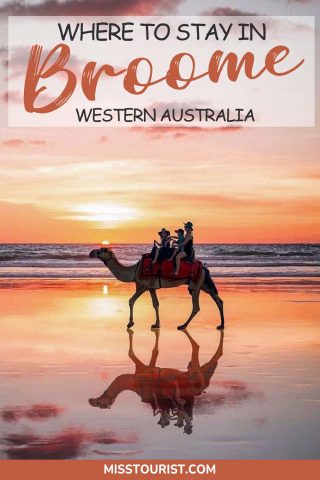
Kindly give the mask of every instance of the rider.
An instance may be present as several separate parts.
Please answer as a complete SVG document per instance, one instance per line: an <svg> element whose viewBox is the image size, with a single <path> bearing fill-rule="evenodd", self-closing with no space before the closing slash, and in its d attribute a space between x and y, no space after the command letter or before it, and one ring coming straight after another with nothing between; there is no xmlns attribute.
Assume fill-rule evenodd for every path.
<svg viewBox="0 0 320 480"><path fill-rule="evenodd" d="M183 243L182 242L181 247L183 247L183 250L178 252L175 258L176 258L176 267L173 273L178 276L179 275L180 267L180 263L181 259L185 258L188 260L192 260L193 254L193 226L192 222L189 221L184 224L185 232L186 232Z"/></svg>
<svg viewBox="0 0 320 480"><path fill-rule="evenodd" d="M168 261L172 261L174 259L178 252L180 252L184 250L183 241L184 243L184 230L180 228L174 231L177 233L177 236L174 236L170 237L174 240L173 244L177 246L174 249L173 247L173 252L171 256L168 260Z"/></svg>
<svg viewBox="0 0 320 480"><path fill-rule="evenodd" d="M171 256L172 251L171 247L171 243L172 239L170 235L170 231L164 228L162 228L158 233L160 237L160 242L159 242L155 240L154 242L154 246L151 253L152 261L151 263L154 264L158 261L160 262L167 259Z"/></svg>

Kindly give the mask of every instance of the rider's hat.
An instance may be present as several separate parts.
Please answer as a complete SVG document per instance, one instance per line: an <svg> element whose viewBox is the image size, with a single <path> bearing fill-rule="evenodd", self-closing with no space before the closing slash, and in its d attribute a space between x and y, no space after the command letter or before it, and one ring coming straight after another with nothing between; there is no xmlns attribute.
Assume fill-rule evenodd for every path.
<svg viewBox="0 0 320 480"><path fill-rule="evenodd" d="M189 221L185 223L184 224L185 228L191 228L189 229L193 230L193 223Z"/></svg>

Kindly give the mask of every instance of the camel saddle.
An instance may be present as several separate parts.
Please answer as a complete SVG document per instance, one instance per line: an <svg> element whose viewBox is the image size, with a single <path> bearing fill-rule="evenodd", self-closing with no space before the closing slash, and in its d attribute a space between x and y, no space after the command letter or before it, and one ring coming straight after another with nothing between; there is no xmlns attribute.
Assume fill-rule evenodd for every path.
<svg viewBox="0 0 320 480"><path fill-rule="evenodd" d="M144 254L141 260L139 270L139 279L154 279L158 278L166 280L188 280L197 283L200 278L202 270L202 262L198 260L192 262L182 259L180 263L180 268L179 275L175 275L173 271L175 267L174 261L169 261L165 260L160 263L156 262L155 264L150 263L152 262L150 254Z"/></svg>

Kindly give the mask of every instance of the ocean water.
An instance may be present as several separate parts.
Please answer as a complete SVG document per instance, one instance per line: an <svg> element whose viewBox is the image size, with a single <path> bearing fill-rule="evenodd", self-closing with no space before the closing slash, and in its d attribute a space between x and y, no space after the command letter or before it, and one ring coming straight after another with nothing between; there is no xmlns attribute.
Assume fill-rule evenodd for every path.
<svg viewBox="0 0 320 480"><path fill-rule="evenodd" d="M196 245L197 256L208 265L222 295L225 308L226 330L218 332L219 312L210 295L201 294L201 309L185 332L176 329L191 314L191 299L186 287L159 290L161 330L150 330L156 317L149 294L142 295L135 305L133 330L128 332L126 327L129 316L128 300L134 291L134 285L113 281L110 273L100 261L87 256L95 245L0 245L0 370L1 387L0 402L0 459L175 459L179 458L252 459L319 459L320 338L319 332L320 277L319 273L320 245ZM177 420L178 410L174 408L166 425L159 424L161 411L154 412L151 402L143 401L138 389L134 391L124 388L115 399L111 409L94 408L88 400L99 396L123 374L136 375L136 358L147 368L157 343L156 366L162 369L170 368L170 377L175 386L188 367L194 351L190 337L197 343L200 366L219 361L211 371L207 387L192 398L193 405L180 409L189 427L188 434ZM130 264L138 260L143 252L150 250L150 245L114 245L114 250L121 263ZM158 375L154 384L148 379L149 388L158 388ZM130 342L136 357L128 356Z"/></svg>
<svg viewBox="0 0 320 480"><path fill-rule="evenodd" d="M320 277L320 244L203 244L195 246L197 258L201 259L206 265L214 277L245 278L264 278L268 277L285 279L298 277L315 282L317 277ZM89 258L88 254L94 248L100 247L99 245L85 244L0 244L0 278L112 278L112 274L99 260ZM129 265L138 261L142 254L151 250L151 246L146 244L117 244L112 247L118 259L125 265Z"/></svg>
<svg viewBox="0 0 320 480"><path fill-rule="evenodd" d="M186 288L159 291L161 331L150 331L155 318L149 294L143 295L135 305L132 344L135 357L129 357L130 334L126 327L129 315L128 301L134 289L133 285L103 280L48 281L27 279L14 281L8 279L0 282L0 375L1 383L0 406L0 459L17 459L173 459L315 459L319 458L320 439L319 410L320 386L319 295L313 286L302 292L300 287L290 291L277 288L222 288L226 317L222 356L218 355L218 366L211 370L208 387L194 398L194 405L185 409L181 410L192 427L192 433L186 434L182 425L178 426L176 407L171 413L169 423L163 428L160 424L160 411L154 412L150 401L143 401L138 391L123 389L110 409L93 408L87 399L98 397L123 374L135 374L136 369L134 360L137 356L147 369L159 334L156 366L162 369L170 368L170 380L176 389L192 358L192 345L185 332L177 331L177 326L190 315L191 300ZM222 334L216 330L219 320L218 312L210 296L202 293L201 310L187 330L198 346L200 366L210 362L218 349ZM147 388L159 395L157 376L148 376ZM13 287L1 288L3 282ZM102 288L106 283L109 287L107 291Z"/></svg>

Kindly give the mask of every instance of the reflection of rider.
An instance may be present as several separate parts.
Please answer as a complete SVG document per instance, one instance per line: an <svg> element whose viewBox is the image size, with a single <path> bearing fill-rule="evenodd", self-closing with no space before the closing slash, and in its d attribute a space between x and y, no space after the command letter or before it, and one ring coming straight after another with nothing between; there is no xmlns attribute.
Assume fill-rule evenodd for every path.
<svg viewBox="0 0 320 480"><path fill-rule="evenodd" d="M154 416L160 415L158 423L162 428L170 425L171 420L175 421L174 425L180 428L183 427L185 433L192 434L192 427L194 398L201 395L208 386L223 352L223 331L220 331L220 341L217 351L209 361L201 366L199 362L199 346L185 329L184 332L191 344L192 348L191 360L186 372L171 368L160 368L156 366L157 357L159 352L158 347L160 330L155 330L156 340L149 365L142 363L134 353L132 340L133 332L128 330L130 343L129 356L135 365L135 374L124 374L117 377L100 397L88 399L92 406L103 408L111 408L118 394L125 390L130 390L136 392L144 403L148 403L152 408Z"/></svg>

